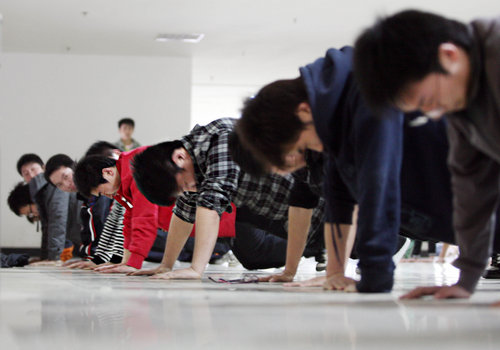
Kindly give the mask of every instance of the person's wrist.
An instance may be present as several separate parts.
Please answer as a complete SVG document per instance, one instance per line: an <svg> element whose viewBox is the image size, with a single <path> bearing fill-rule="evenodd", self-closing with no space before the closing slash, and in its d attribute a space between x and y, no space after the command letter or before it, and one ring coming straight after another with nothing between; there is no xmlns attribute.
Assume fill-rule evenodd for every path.
<svg viewBox="0 0 500 350"><path fill-rule="evenodd" d="M285 267L284 272L283 270L282 275L287 276L289 276L294 277L296 273L296 269L290 269Z"/></svg>
<svg viewBox="0 0 500 350"><path fill-rule="evenodd" d="M295 276L295 275L297 272L297 267L293 267L287 266L285 264L285 268L282 273L284 275L291 276Z"/></svg>

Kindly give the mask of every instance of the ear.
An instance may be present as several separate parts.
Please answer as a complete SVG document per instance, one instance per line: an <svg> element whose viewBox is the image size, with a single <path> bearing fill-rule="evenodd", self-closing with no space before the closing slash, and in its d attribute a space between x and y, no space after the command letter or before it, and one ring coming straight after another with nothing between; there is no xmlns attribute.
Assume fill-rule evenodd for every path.
<svg viewBox="0 0 500 350"><path fill-rule="evenodd" d="M296 113L296 114L302 122L307 124L313 122L312 113L310 106L307 102L302 102L297 106Z"/></svg>
<svg viewBox="0 0 500 350"><path fill-rule="evenodd" d="M297 107L297 112L302 112L311 113L311 109L309 104L306 102L301 102Z"/></svg>
<svg viewBox="0 0 500 350"><path fill-rule="evenodd" d="M445 70L451 74L455 73L459 70L461 65L460 58L460 50L458 46L450 42L446 42L439 45L438 50L438 58L441 65Z"/></svg>
<svg viewBox="0 0 500 350"><path fill-rule="evenodd" d="M102 177L109 182L113 182L111 180L113 179L115 172L115 168L113 167L109 167L107 168L103 168L102 171Z"/></svg>
<svg viewBox="0 0 500 350"><path fill-rule="evenodd" d="M185 149L183 148L178 148L174 150L172 154L172 160L179 168L183 168L187 159L187 155Z"/></svg>

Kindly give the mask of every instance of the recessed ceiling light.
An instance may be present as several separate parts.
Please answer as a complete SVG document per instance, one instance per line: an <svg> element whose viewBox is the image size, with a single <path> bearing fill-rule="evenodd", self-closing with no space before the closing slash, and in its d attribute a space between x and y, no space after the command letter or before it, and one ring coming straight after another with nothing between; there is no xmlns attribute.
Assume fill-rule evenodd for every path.
<svg viewBox="0 0 500 350"><path fill-rule="evenodd" d="M197 43L203 39L204 35L205 34L196 34L192 33L194 34L158 34L158 36L154 39L159 42L176 41L186 42L193 43Z"/></svg>

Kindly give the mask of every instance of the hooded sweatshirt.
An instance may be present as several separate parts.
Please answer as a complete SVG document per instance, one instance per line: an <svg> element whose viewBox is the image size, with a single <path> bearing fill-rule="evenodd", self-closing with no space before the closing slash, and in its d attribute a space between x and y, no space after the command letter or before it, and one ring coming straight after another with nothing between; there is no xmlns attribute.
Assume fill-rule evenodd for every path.
<svg viewBox="0 0 500 350"><path fill-rule="evenodd" d="M391 257L395 251L400 220L400 172L402 152L402 115L394 110L388 110L384 116L376 116L369 111L361 97L358 87L352 76L352 48L345 47L340 50L332 49L327 51L326 56L300 69L301 74L306 88L316 130L324 146L325 160L325 170L324 193L327 204L326 215L326 222L332 224L351 224L353 208L356 202L359 206L357 231L359 262L361 278L356 287L359 292L388 292L392 289L394 264Z"/></svg>
<svg viewBox="0 0 500 350"><path fill-rule="evenodd" d="M120 187L114 198L126 209L123 222L124 248L130 250L130 255L127 265L139 269L147 256L155 240L158 228L166 230L168 226L168 208L156 205L148 201L144 195L140 192L132 175L131 162L135 155L145 150L149 146L144 146L134 150L122 153L117 161L116 166L120 176L121 182Z"/></svg>

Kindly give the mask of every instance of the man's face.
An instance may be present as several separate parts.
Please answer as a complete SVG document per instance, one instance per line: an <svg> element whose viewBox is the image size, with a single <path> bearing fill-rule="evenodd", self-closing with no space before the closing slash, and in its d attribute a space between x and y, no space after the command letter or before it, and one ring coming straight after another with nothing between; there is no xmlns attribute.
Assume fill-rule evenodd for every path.
<svg viewBox="0 0 500 350"><path fill-rule="evenodd" d="M398 106L403 112L409 112L418 110L422 111L425 115L431 119L439 119L445 114L450 113L464 109L466 105L466 101L467 87L465 83L458 81L454 76L441 73L433 73L428 75L423 79L415 83L409 85L405 91L401 96Z"/></svg>
<svg viewBox="0 0 500 350"><path fill-rule="evenodd" d="M184 164L183 170L175 175L180 195L183 192L197 192L196 181L194 169L193 164L189 163L190 164Z"/></svg>
<svg viewBox="0 0 500 350"><path fill-rule="evenodd" d="M100 196L102 195L112 199L116 194L120 188L121 183L121 179L115 167L111 167L113 168L108 168L102 169L102 177L108 182L98 185L96 188L92 189L91 194L94 196Z"/></svg>
<svg viewBox="0 0 500 350"><path fill-rule="evenodd" d="M105 196L112 199L116 194L119 189L119 186L116 186L109 182L105 182L107 183L101 184L91 191L91 194L95 196Z"/></svg>
<svg viewBox="0 0 500 350"><path fill-rule="evenodd" d="M38 210L35 204L30 204L20 208L20 215L25 216L30 219L37 221L39 220L39 215Z"/></svg>
<svg viewBox="0 0 500 350"><path fill-rule="evenodd" d="M40 164L35 162L30 162L32 163L27 163L22 166L21 169L21 174L23 178L26 183L29 183L31 179L35 177L41 173L43 173L43 168Z"/></svg>
<svg viewBox="0 0 500 350"><path fill-rule="evenodd" d="M467 95L470 77L470 60L467 53L461 48L451 43L442 43L438 49L438 57L440 65L448 73L431 73L427 75L419 81L408 84L399 97L396 106L404 112L409 112L419 110L426 114L430 119L439 119L442 115L462 110L467 106Z"/></svg>
<svg viewBox="0 0 500 350"><path fill-rule="evenodd" d="M191 157L187 151L183 148L179 148L173 151L172 157L172 161L177 167L183 169L175 175L177 186L177 195L181 195L184 192L197 192L195 172L193 162Z"/></svg>
<svg viewBox="0 0 500 350"><path fill-rule="evenodd" d="M52 173L49 178L50 178L51 183L59 189L66 192L77 192L77 189L73 181L73 169L63 166L62 166Z"/></svg>
<svg viewBox="0 0 500 350"><path fill-rule="evenodd" d="M284 155L285 166L281 168L275 167L271 167L272 172L280 174L288 174L306 166L306 160L305 155L307 149L319 152L323 152L323 145L317 134L313 121L310 107L306 104L300 104L297 110L297 115L306 126L304 130L302 130L297 141L292 145L288 147Z"/></svg>
<svg viewBox="0 0 500 350"><path fill-rule="evenodd" d="M123 140L128 140L132 138L132 135L134 131L134 127L128 124L122 124L119 129L120 138Z"/></svg>

